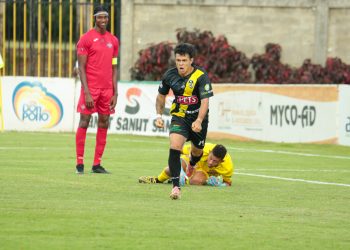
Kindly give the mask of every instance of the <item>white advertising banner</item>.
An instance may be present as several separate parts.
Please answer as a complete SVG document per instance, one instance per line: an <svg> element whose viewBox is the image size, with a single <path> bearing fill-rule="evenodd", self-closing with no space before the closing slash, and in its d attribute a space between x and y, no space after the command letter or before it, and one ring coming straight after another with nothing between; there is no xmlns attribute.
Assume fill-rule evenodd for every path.
<svg viewBox="0 0 350 250"><path fill-rule="evenodd" d="M214 96L210 101L210 108L208 138L230 138L244 140L257 140L277 142L308 143L338 143L350 146L350 85L269 85L237 84L238 85L213 84ZM76 111L77 104L80 93L80 82L76 84L74 79L60 78L10 77L3 77L1 90L2 104L0 111L4 130L33 131L61 131L74 132L78 126L79 115ZM170 123L169 108L174 97L172 92L167 97L164 117L165 123L165 128L161 129L155 127L154 123L156 114L155 107L158 83L126 82L120 82L118 88L119 96L115 114L111 116L110 121L109 133L155 136L168 136ZM91 120L88 131L95 133L97 129L98 119L95 113Z"/></svg>
<svg viewBox="0 0 350 250"><path fill-rule="evenodd" d="M313 142L336 143L337 139L336 128L338 91L336 86L287 85L289 86L273 85L215 85L214 88L215 97L210 101L210 120L209 127L210 135L219 138L219 137L234 138L244 140L257 140L277 142Z"/></svg>
<svg viewBox="0 0 350 250"><path fill-rule="evenodd" d="M165 115L163 115L165 126L163 129L156 128L154 124L156 116L155 102L158 91L158 84L147 84L138 82L134 83L118 83L118 91L119 95L115 114L110 116L110 122L109 133L128 134L155 136L168 136L170 123L169 109L174 96L170 93L166 99ZM97 114L94 114L90 123L88 130L88 132L96 132L97 128L97 120L98 122ZM77 84L76 94L77 92L75 108L79 99L81 85ZM79 120L79 114L76 112L75 123L75 128L77 128Z"/></svg>
<svg viewBox="0 0 350 250"><path fill-rule="evenodd" d="M350 86L348 85L340 85L339 88L339 116L340 114L339 121L339 129L338 127L339 134L339 138L338 143L342 145L345 145L350 146Z"/></svg>
<svg viewBox="0 0 350 250"><path fill-rule="evenodd" d="M32 131L67 131L71 132L73 128L73 113L75 84L74 79L60 78L46 78L24 77L2 77L2 89L3 105L2 109L4 122L4 130Z"/></svg>
<svg viewBox="0 0 350 250"><path fill-rule="evenodd" d="M3 103L2 92L2 87L1 76L0 79L0 130L1 132L4 128L3 127L3 108L2 101Z"/></svg>

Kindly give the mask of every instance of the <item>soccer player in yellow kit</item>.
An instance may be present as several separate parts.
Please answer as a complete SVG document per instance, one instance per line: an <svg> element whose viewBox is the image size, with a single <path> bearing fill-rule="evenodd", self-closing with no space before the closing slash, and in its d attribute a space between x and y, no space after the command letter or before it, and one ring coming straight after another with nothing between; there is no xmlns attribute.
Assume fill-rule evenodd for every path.
<svg viewBox="0 0 350 250"><path fill-rule="evenodd" d="M234 166L232 159L226 148L220 144L216 144L206 143L203 149L203 154L201 158L197 163L192 173L188 172L189 168L188 167L190 159L191 145L185 145L182 150L181 155L181 163L183 171L186 172L189 177L188 183L192 185L200 185L223 186L231 186L232 181L231 179L233 174ZM170 171L169 167L166 167L157 177L151 176L143 176L139 178L139 183L162 183L166 181L171 178Z"/></svg>

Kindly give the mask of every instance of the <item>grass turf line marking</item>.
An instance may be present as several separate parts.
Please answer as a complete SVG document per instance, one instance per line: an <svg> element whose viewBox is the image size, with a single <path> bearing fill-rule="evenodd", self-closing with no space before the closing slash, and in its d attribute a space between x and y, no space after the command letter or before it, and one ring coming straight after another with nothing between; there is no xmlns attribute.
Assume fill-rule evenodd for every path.
<svg viewBox="0 0 350 250"><path fill-rule="evenodd" d="M343 159L350 160L350 156L346 156L328 155L324 155L307 153L303 153L287 151L273 150L255 149L251 149L232 147L225 147L228 149L243 151L248 152L255 152L270 153L285 154L302 156L313 157L319 157L335 159ZM131 142L129 141L140 143L150 143L150 141L148 141L140 139L127 139L129 140L118 139L118 141L120 141ZM168 142L166 141L152 141L152 143L164 144L168 144Z"/></svg>
<svg viewBox="0 0 350 250"><path fill-rule="evenodd" d="M239 168L241 169L236 169L236 171L262 171L277 172L275 171L282 172L339 172L350 173L350 170L344 170L338 169L340 170L331 169L333 170L327 169L266 169L268 168L262 169L255 169Z"/></svg>
<svg viewBox="0 0 350 250"><path fill-rule="evenodd" d="M254 149L250 149L233 147L232 147L225 147L228 149L243 151L248 152L257 152L268 153L285 154L302 156L313 157L319 157L335 159L343 159L350 160L350 156L327 155L314 154L308 153L303 153L287 151L275 150ZM139 143L150 143L150 141L148 141L140 139L129 139L124 141L129 142L131 141ZM152 141L152 143L164 144L168 144L168 142L166 141ZM122 139L118 139L118 141L122 141L124 140Z"/></svg>
<svg viewBox="0 0 350 250"><path fill-rule="evenodd" d="M302 182L314 184L327 185L341 186L350 187L350 184L337 183L327 182L316 181L301 179L290 178L274 176L263 175L259 174L255 174L243 173L235 172L235 175L243 175L257 177L265 178L282 180L298 182Z"/></svg>
<svg viewBox="0 0 350 250"><path fill-rule="evenodd" d="M318 157L334 159L341 159L350 160L350 156L327 155L314 154L308 153L303 153L287 151L275 150L254 149L250 149L233 147L225 147L228 149L240 151L245 152L253 152L272 153L281 154L294 155L310 157ZM117 138L119 139L116 139L118 142L132 142L139 143L164 144L164 145L168 144L168 141L160 140L153 140L131 139ZM0 150L13 149L28 149L33 147L22 147L24 148L18 147L0 147ZM72 137L75 135L71 134L73 135L62 134L61 136L67 136ZM45 147L38 147L37 149L47 150L47 148ZM87 135L87 137L95 138L95 135ZM107 140L113 140L115 139L111 137Z"/></svg>
<svg viewBox="0 0 350 250"><path fill-rule="evenodd" d="M249 152L259 152L268 153L285 154L294 155L312 157L319 157L335 159L343 159L350 160L350 156L346 156L328 155L323 155L317 154L303 153L287 151L273 150L266 150L254 149L250 149L231 147L227 147L227 149L238 150L238 151Z"/></svg>

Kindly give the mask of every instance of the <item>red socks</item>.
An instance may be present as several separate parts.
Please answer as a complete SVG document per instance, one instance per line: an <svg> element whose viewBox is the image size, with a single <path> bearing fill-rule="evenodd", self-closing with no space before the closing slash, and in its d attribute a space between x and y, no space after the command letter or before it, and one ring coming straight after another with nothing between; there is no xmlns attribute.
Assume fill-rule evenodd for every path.
<svg viewBox="0 0 350 250"><path fill-rule="evenodd" d="M100 164L103 153L105 148L106 142L107 132L108 128L98 128L97 131L96 138L96 142L94 159L93 166ZM76 154L77 164L84 164L84 153L87 128L82 128L78 127L76 134Z"/></svg>
<svg viewBox="0 0 350 250"><path fill-rule="evenodd" d="M76 134L76 154L77 164L83 164L84 162L84 152L86 136L87 128L84 128L78 127Z"/></svg>
<svg viewBox="0 0 350 250"><path fill-rule="evenodd" d="M94 159L93 166L100 164L101 160L105 147L106 143L107 131L109 129L105 128L98 128L97 131L96 138L96 142Z"/></svg>

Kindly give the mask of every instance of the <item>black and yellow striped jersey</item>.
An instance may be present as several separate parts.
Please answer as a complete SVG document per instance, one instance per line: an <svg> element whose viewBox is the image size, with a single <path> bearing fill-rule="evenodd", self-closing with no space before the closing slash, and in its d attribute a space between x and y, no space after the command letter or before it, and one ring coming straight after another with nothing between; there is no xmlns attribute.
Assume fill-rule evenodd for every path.
<svg viewBox="0 0 350 250"><path fill-rule="evenodd" d="M168 70L164 75L158 89L158 92L163 95L167 95L170 89L174 92L175 98L172 104L170 111L171 115L174 115L180 117L190 117L197 118L202 99L207 98L213 96L213 92L210 80L205 70L195 65L191 65L195 68L192 73L184 77L180 76L176 67Z"/></svg>

